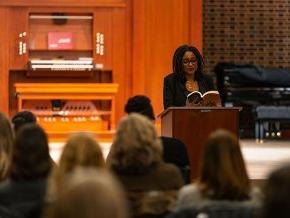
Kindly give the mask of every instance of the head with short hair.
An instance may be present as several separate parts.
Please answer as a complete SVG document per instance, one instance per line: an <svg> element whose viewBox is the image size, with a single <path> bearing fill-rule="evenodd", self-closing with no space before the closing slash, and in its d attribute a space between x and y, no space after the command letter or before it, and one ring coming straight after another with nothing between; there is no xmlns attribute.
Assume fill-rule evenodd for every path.
<svg viewBox="0 0 290 218"><path fill-rule="evenodd" d="M123 118L120 122L115 135L108 159L110 164L113 169L118 170L126 170L131 169L134 171L139 171L148 170L148 168L158 163L162 160L162 150L161 143L154 126L150 120L143 116L135 113L132 113L127 116Z"/></svg>
<svg viewBox="0 0 290 218"><path fill-rule="evenodd" d="M12 122L14 126L14 130L15 132L19 130L22 126L29 123L33 123L35 124L37 120L36 121L36 116L30 111L20 111L15 114L12 119Z"/></svg>
<svg viewBox="0 0 290 218"><path fill-rule="evenodd" d="M184 69L183 58L185 53L188 52L192 52L196 58L197 64L197 69L194 75L194 79L197 80L199 80L203 73L204 69L204 62L202 56L199 51L196 47L190 45L184 44L177 48L174 53L172 63L173 73L175 73L178 77L183 78L184 78Z"/></svg>
<svg viewBox="0 0 290 218"><path fill-rule="evenodd" d="M13 149L12 153L12 157L10 177L14 180L29 180L33 179L46 178L50 172L52 166L52 162L49 153L48 141L47 136L45 132L39 125L35 124L26 124L21 128L17 131Z"/></svg>
<svg viewBox="0 0 290 218"><path fill-rule="evenodd" d="M245 165L242 155L239 142L237 137L229 131L225 130L217 130L210 135L204 148L201 165L199 180L200 183L204 189L203 192L211 198L214 199L243 200L249 198L250 184Z"/></svg>
<svg viewBox="0 0 290 218"><path fill-rule="evenodd" d="M263 208L262 212L264 218L275 218L277 217L282 218L286 218L290 217L290 211L289 207L290 203L290 164L287 164L271 172L266 181L264 189L264 195L265 195L263 204Z"/></svg>
<svg viewBox="0 0 290 218"><path fill-rule="evenodd" d="M13 144L14 136L12 128L9 120L4 113L0 112L0 180L4 179L6 178L10 163L11 159Z"/></svg>
<svg viewBox="0 0 290 218"><path fill-rule="evenodd" d="M155 118L153 108L150 100L147 96L143 95L137 95L130 98L129 98L125 106L125 111L127 114L135 112L141 114L145 116L151 120L155 120Z"/></svg>
<svg viewBox="0 0 290 218"><path fill-rule="evenodd" d="M48 214L50 218L64 218L62 217L71 218L94 218L98 217L107 218L128 218L128 208L127 201L121 186L115 178L106 170L82 168L72 172L65 182L65 187L60 193L55 202L53 202L52 207Z"/></svg>

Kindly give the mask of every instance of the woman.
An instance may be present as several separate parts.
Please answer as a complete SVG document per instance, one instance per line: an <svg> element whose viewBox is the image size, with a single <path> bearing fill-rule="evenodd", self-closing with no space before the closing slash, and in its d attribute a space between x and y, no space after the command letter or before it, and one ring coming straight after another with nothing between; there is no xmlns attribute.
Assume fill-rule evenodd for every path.
<svg viewBox="0 0 290 218"><path fill-rule="evenodd" d="M47 178L52 167L52 163L49 155L49 151L47 135L41 127L35 124L26 124L17 131L13 149L12 150L12 157L9 174L9 179L0 184L0 206L3 206L14 212L21 217L28 218L32 217L39 218L41 217L46 190Z"/></svg>
<svg viewBox="0 0 290 218"><path fill-rule="evenodd" d="M0 112L0 159L0 180L5 180L7 176L8 171L11 160L12 149L13 145L13 141L14 137L12 128L10 123L8 119L4 114Z"/></svg>
<svg viewBox="0 0 290 218"><path fill-rule="evenodd" d="M47 218L95 218L99 217L104 218L128 218L128 211L126 199L121 186L115 178L106 170L97 170L94 168L89 168L80 168L72 172L65 182L65 188L59 195L58 199L53 204L49 212L48 210L44 217Z"/></svg>
<svg viewBox="0 0 290 218"><path fill-rule="evenodd" d="M286 218L290 217L290 207L289 209L290 201L290 167L289 163L278 168L271 172L267 179L264 187L264 191L265 197L263 201L262 216L260 217L267 218L275 218L277 217L282 218Z"/></svg>
<svg viewBox="0 0 290 218"><path fill-rule="evenodd" d="M183 180L178 168L171 164L165 163L162 160L162 148L161 143L153 124L150 120L143 116L135 113L130 113L129 115L122 119L118 127L108 158L108 164L120 180L128 194L132 209L135 217L148 217L153 214L157 216L159 215L162 217L171 208L173 203L175 203L177 191L183 184Z"/></svg>
<svg viewBox="0 0 290 218"><path fill-rule="evenodd" d="M67 175L71 173L75 169L79 167L85 167L83 168L91 167L95 169L105 167L105 163L102 152L100 146L91 135L84 133L77 133L69 138L69 140L67 141L60 158L58 166L54 168L53 173L49 181L49 185L48 189L47 200L50 202L57 198L57 194L61 192L65 184L63 181Z"/></svg>
<svg viewBox="0 0 290 218"><path fill-rule="evenodd" d="M245 165L240 148L238 139L231 133L225 130L216 130L209 138L205 146L201 165L201 169L196 183L182 187L179 193L177 205L177 209L193 206L197 207L210 200L215 201L220 201L224 200L231 201L250 201L252 205L259 205L261 202L261 194L259 190L251 188Z"/></svg>
<svg viewBox="0 0 290 218"><path fill-rule="evenodd" d="M173 73L169 74L164 78L163 93L163 104L165 109L171 106L186 106L186 99L188 94L194 91L198 91L202 93L215 89L212 80L204 74L203 70L204 66L203 58L197 48L187 45L183 45L176 49L173 58Z"/></svg>

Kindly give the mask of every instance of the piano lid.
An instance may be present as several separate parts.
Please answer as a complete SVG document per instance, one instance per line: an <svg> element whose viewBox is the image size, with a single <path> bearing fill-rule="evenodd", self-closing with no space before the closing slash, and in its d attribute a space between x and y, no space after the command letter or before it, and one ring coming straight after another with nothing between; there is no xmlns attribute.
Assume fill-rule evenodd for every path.
<svg viewBox="0 0 290 218"><path fill-rule="evenodd" d="M217 78L218 86L221 85L236 87L290 87L290 69L274 68L262 68L254 65L248 64L242 64L224 63L220 63L216 65L214 70L216 74Z"/></svg>

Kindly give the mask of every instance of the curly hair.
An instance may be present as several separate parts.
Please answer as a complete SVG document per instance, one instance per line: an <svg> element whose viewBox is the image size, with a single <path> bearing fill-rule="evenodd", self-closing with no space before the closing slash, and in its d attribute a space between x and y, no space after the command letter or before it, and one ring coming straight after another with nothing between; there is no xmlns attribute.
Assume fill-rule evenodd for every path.
<svg viewBox="0 0 290 218"><path fill-rule="evenodd" d="M128 99L128 100L125 106L125 112L128 114L134 112L141 114L145 116L151 120L155 120L155 118L153 108L151 104L151 101L147 96L143 95L137 95Z"/></svg>
<svg viewBox="0 0 290 218"><path fill-rule="evenodd" d="M116 170L124 170L143 171L148 169L152 166L158 163L162 160L162 149L160 140L157 135L157 133L153 124L150 120L143 116L135 113L132 113L122 119L118 127L108 158L109 165Z"/></svg>
<svg viewBox="0 0 290 218"><path fill-rule="evenodd" d="M185 44L177 48L174 53L172 63L173 73L175 73L178 77L184 79L183 60L184 53L188 51L193 52L197 59L198 66L197 70L195 74L195 80L199 80L202 76L204 69L204 63L203 58L199 51L196 47L188 45Z"/></svg>
<svg viewBox="0 0 290 218"><path fill-rule="evenodd" d="M36 117L31 111L20 111L15 114L12 119L12 122L14 126L14 130L15 132L19 130L23 125L30 123L35 123L37 122Z"/></svg>

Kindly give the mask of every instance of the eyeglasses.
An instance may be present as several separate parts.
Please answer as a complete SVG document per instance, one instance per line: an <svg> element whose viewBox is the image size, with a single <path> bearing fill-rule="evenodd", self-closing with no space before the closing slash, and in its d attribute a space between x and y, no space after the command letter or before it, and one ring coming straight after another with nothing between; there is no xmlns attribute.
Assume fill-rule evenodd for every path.
<svg viewBox="0 0 290 218"><path fill-rule="evenodd" d="M184 59L186 60L182 60L183 64L187 65L191 64L194 65L197 61L197 59L192 60Z"/></svg>

